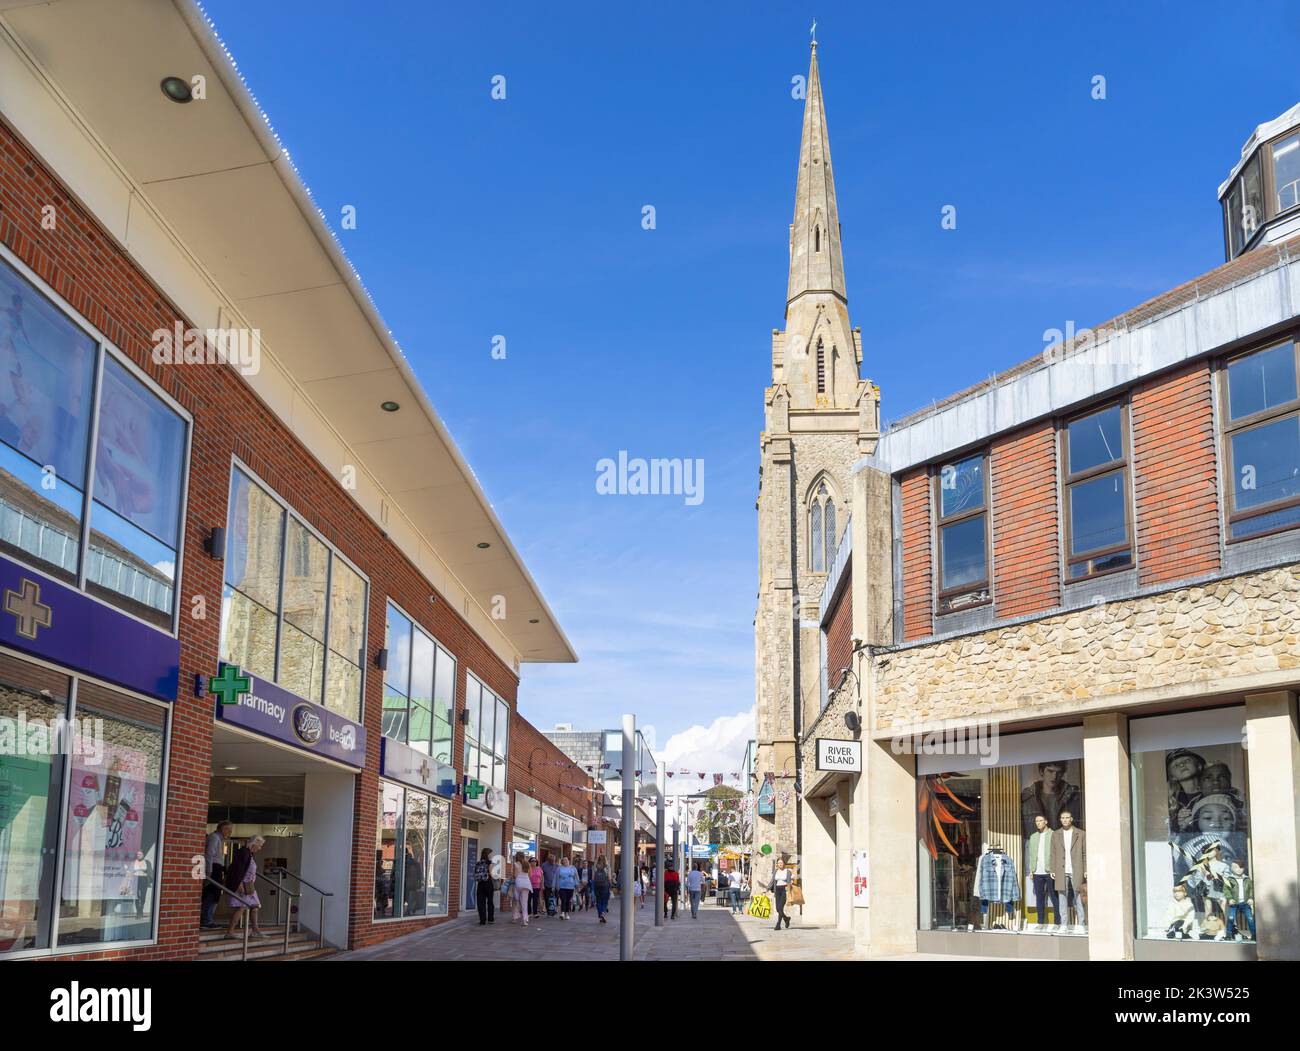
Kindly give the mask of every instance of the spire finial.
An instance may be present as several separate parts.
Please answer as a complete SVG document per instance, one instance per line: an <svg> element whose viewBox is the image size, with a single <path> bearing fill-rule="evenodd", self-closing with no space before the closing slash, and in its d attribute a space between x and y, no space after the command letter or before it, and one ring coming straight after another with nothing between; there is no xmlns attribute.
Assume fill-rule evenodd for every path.
<svg viewBox="0 0 1300 1051"><path fill-rule="evenodd" d="M817 46L816 31L817 22L814 15L814 19L810 28L811 48L815 51Z"/></svg>

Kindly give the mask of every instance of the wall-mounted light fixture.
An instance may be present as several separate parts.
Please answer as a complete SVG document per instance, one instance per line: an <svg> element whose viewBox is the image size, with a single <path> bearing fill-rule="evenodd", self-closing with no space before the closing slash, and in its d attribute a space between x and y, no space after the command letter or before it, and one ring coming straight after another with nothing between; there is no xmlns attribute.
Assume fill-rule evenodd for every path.
<svg viewBox="0 0 1300 1051"><path fill-rule="evenodd" d="M224 558L226 535L226 529L222 526L212 527L208 537L203 542L204 549L213 559L220 560Z"/></svg>

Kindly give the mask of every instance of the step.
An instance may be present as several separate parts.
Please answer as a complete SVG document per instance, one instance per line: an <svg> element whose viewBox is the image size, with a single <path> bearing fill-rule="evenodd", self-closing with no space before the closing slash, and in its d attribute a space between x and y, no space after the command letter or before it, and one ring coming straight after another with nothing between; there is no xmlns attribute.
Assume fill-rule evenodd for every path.
<svg viewBox="0 0 1300 1051"><path fill-rule="evenodd" d="M288 951L285 953L283 942L254 944L250 942L247 960L295 960L312 958L336 952L332 947L320 947L315 938L295 942L291 940ZM202 961L243 961L242 943L227 943L210 949L201 949L198 959Z"/></svg>
<svg viewBox="0 0 1300 1051"><path fill-rule="evenodd" d="M221 939L201 941L199 948L199 959L220 958L233 954L238 956L243 954L243 938L231 939ZM250 959L256 953L260 955L268 951L280 952L285 950L285 942L282 934L277 936L260 939L249 939L248 948ZM299 934L291 934L288 941L288 947L291 951L305 947L316 947L319 941L315 935L304 932Z"/></svg>

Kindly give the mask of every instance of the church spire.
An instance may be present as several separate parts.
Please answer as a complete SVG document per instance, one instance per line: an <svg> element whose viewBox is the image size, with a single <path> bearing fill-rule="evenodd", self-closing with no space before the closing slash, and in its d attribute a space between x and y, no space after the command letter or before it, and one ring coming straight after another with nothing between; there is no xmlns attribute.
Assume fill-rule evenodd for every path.
<svg viewBox="0 0 1300 1051"><path fill-rule="evenodd" d="M790 265L787 306L802 294L809 292L831 293L846 302L839 224L831 162L830 148L817 57L816 39L811 44L811 61L807 84L794 215L790 241Z"/></svg>

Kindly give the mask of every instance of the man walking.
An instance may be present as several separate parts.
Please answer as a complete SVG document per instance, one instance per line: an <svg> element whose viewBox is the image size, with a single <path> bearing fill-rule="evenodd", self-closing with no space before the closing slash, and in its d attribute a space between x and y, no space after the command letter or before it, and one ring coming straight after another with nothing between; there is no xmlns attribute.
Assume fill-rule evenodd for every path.
<svg viewBox="0 0 1300 1051"><path fill-rule="evenodd" d="M704 875L700 868L699 862L695 862L687 877L687 891L689 896L692 918L698 920L698 911L704 883Z"/></svg>
<svg viewBox="0 0 1300 1051"><path fill-rule="evenodd" d="M225 867L223 863L225 841L231 834L234 826L228 821L218 822L216 829L207 835L205 842L204 863L206 875L218 883L224 883ZM215 911L220 899L221 891L210 883L204 882L201 893L201 929L216 929Z"/></svg>
<svg viewBox="0 0 1300 1051"><path fill-rule="evenodd" d="M543 882L543 890L547 915L552 917L556 915L556 875L558 866L549 853L547 853L542 864Z"/></svg>

